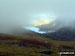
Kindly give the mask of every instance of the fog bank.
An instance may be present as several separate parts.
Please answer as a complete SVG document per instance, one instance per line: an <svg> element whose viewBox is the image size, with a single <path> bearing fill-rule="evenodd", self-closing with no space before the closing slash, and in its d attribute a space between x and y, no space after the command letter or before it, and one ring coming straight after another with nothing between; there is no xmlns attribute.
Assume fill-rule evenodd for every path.
<svg viewBox="0 0 75 56"><path fill-rule="evenodd" d="M32 26L33 22L41 18L56 19L55 23L56 22L59 23L55 26L59 25L58 24L67 26L74 27L75 21L75 0L0 0L0 33L12 33L16 30L17 32L17 29L21 30L19 29L24 29L25 26L30 26L28 25Z"/></svg>

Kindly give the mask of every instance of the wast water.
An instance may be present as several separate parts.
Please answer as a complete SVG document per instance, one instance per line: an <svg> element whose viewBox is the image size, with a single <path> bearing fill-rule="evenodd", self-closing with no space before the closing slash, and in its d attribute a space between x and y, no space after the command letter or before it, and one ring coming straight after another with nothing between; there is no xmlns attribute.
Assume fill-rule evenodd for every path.
<svg viewBox="0 0 75 56"><path fill-rule="evenodd" d="M33 31L39 33L40 33L42 34L47 32L43 31L38 31L41 30L37 27L31 26L27 26L29 27L25 27L25 29Z"/></svg>

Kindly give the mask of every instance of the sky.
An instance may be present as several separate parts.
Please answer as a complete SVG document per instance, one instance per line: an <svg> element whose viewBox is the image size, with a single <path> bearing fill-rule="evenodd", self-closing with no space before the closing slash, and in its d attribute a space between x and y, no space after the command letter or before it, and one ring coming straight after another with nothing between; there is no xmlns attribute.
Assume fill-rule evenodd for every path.
<svg viewBox="0 0 75 56"><path fill-rule="evenodd" d="M0 33L12 33L15 29L18 30L16 29L21 29L25 27L26 26L32 25L33 23L34 22L40 20L41 18L46 19L51 19L49 20L54 19L56 19L56 22L62 22L64 24L72 25L70 24L75 21L75 0L0 0Z"/></svg>

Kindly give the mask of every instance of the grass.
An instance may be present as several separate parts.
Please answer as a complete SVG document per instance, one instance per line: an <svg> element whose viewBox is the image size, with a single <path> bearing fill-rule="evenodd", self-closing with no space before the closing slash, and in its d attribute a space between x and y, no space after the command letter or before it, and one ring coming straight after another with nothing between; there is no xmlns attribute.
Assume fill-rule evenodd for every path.
<svg viewBox="0 0 75 56"><path fill-rule="evenodd" d="M61 51L74 51L75 53L75 49L68 49L62 48L62 46L61 45L75 47L75 41L69 41L71 42L67 41L59 41L48 39L38 35L36 36L30 36L16 35L12 35L4 34L0 34L0 56L2 55L6 56L4 55L9 56L47 56L36 52L47 49L53 50L53 54L52 52L51 56L59 56L58 52Z"/></svg>

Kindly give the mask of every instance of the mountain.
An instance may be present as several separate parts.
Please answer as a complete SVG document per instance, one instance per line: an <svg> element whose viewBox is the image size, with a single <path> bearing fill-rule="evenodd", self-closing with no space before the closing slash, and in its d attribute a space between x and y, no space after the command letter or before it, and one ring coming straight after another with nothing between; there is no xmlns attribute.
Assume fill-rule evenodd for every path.
<svg viewBox="0 0 75 56"><path fill-rule="evenodd" d="M64 26L61 22L57 22L56 20L52 22L51 23L39 26L38 26L40 29L40 31L44 31L48 33L49 32L53 32L59 29L60 28L64 27Z"/></svg>
<svg viewBox="0 0 75 56"><path fill-rule="evenodd" d="M45 37L55 40L68 41L75 41L75 29L73 29L69 27L63 27L59 29L54 32L43 34Z"/></svg>

